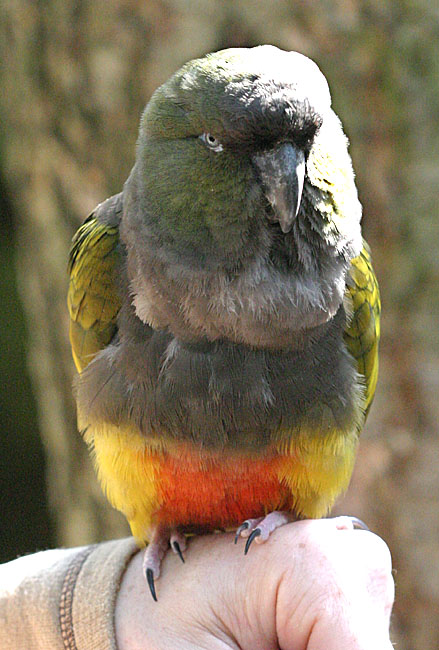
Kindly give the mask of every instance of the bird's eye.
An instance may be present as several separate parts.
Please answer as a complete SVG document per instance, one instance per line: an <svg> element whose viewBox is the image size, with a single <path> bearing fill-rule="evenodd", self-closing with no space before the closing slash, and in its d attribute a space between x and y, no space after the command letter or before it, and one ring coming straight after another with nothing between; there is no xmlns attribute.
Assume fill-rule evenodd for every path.
<svg viewBox="0 0 439 650"><path fill-rule="evenodd" d="M219 152L223 150L223 146L216 137L209 133L203 133L200 137L201 139L208 148L216 152Z"/></svg>

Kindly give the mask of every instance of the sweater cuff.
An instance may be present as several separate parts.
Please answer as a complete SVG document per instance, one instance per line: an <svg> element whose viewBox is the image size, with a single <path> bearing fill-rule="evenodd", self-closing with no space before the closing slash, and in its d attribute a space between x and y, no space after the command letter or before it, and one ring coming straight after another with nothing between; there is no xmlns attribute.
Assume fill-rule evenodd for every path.
<svg viewBox="0 0 439 650"><path fill-rule="evenodd" d="M66 650L116 650L114 622L115 603L123 574L129 562L138 549L133 539L117 540L85 548L73 557L65 576L61 593L59 614L62 639Z"/></svg>

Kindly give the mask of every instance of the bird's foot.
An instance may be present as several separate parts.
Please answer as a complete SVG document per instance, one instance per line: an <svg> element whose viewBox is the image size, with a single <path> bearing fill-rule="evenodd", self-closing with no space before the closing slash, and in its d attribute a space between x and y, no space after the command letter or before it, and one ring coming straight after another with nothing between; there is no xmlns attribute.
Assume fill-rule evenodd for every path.
<svg viewBox="0 0 439 650"><path fill-rule="evenodd" d="M244 553L247 554L251 544L255 539L257 543L262 543L266 541L272 532L276 529L294 520L294 517L291 513L282 511L273 511L264 517L255 519L248 519L237 529L235 537L235 545L240 537L247 538Z"/></svg>
<svg viewBox="0 0 439 650"><path fill-rule="evenodd" d="M157 526L153 532L149 543L145 550L143 560L142 569L153 599L157 602L155 586L155 580L159 579L161 563L169 545L174 553L178 554L184 564L183 552L186 550L187 545L185 536L180 531L161 526Z"/></svg>

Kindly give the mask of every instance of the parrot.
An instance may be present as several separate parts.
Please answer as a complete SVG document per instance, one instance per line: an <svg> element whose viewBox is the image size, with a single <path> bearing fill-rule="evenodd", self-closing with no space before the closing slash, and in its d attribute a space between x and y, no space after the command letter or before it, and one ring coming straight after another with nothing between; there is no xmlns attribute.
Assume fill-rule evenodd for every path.
<svg viewBox="0 0 439 650"><path fill-rule="evenodd" d="M141 117L134 166L120 193L100 203L77 231L70 250L68 301L71 349L78 373L75 383L78 426L93 456L98 479L110 503L123 513L139 546L144 548L143 570L154 600L162 559L169 548L183 559L190 535L236 529L235 541L246 539L245 554L254 540L262 544L276 528L296 519L327 517L337 497L348 488L360 436L377 384L380 298L369 247L362 237L360 204L346 135L332 105L328 83L316 63L302 54L268 45L224 49L187 62L153 93Z"/></svg>

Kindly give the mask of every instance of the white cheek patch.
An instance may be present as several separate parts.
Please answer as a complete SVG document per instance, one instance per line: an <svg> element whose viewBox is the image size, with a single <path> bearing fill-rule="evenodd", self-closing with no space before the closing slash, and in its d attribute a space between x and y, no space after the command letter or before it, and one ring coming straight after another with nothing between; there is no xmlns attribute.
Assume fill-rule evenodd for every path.
<svg viewBox="0 0 439 650"><path fill-rule="evenodd" d="M149 305L149 301L146 301L144 295L139 293L136 293L133 300L133 304L135 308L136 316L143 322L147 324L151 325L150 310Z"/></svg>
<svg viewBox="0 0 439 650"><path fill-rule="evenodd" d="M131 283L131 287L133 298L132 303L135 309L136 316L144 323L156 329L161 329L167 325L166 320L161 318L157 306L160 301L156 299L162 295L150 284L142 281L141 276L137 276Z"/></svg>

